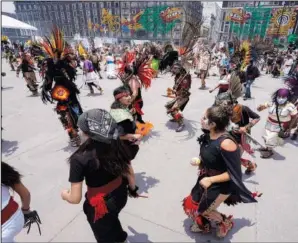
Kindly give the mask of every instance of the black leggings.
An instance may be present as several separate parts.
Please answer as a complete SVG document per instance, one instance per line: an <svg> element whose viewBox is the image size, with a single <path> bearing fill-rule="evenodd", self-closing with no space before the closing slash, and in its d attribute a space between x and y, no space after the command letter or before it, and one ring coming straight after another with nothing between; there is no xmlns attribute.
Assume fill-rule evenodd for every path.
<svg viewBox="0 0 298 243"><path fill-rule="evenodd" d="M92 86L97 87L97 85L93 82L89 83L86 84L90 87L88 88L92 88Z"/></svg>
<svg viewBox="0 0 298 243"><path fill-rule="evenodd" d="M87 218L95 237L97 242L113 243L116 242L124 242L127 237L127 233L123 229L120 222L119 217L119 212L123 209L127 202L127 186L123 183L120 187L107 196L105 198L106 204L109 212L102 218L94 222L94 208L89 204L87 200L85 202L83 206L84 213L86 214Z"/></svg>

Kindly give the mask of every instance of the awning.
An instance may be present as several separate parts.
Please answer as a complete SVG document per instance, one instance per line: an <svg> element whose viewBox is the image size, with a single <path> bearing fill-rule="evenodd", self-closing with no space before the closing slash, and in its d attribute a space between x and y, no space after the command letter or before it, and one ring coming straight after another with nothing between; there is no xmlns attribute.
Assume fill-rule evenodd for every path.
<svg viewBox="0 0 298 243"><path fill-rule="evenodd" d="M2 28L7 28L18 29L22 29L33 30L37 31L37 27L36 29L35 27L20 21L11 17L4 15L2 15Z"/></svg>

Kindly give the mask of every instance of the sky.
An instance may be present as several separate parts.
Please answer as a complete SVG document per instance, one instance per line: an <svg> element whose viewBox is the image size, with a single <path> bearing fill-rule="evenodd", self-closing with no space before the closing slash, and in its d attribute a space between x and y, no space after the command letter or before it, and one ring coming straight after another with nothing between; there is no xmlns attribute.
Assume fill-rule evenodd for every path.
<svg viewBox="0 0 298 243"><path fill-rule="evenodd" d="M13 3L14 2L1 2L2 6L2 11L5 12L11 13L15 13L15 7Z"/></svg>

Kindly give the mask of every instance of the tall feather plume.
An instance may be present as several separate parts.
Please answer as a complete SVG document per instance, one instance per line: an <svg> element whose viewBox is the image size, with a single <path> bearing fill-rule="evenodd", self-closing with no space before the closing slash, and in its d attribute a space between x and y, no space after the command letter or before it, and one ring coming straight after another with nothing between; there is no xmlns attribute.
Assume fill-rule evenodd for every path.
<svg viewBox="0 0 298 243"><path fill-rule="evenodd" d="M235 74L235 73L234 71L231 75L230 82L230 90L233 96L233 97L237 99L238 98L242 95L242 86L239 76Z"/></svg>
<svg viewBox="0 0 298 243"><path fill-rule="evenodd" d="M137 65L137 74L141 82L145 89L149 88L151 86L151 82L153 78L154 74L154 71L151 66L152 60L147 58L145 60L145 58L138 64Z"/></svg>
<svg viewBox="0 0 298 243"><path fill-rule="evenodd" d="M52 32L51 37L44 36L40 44L44 52L51 57L54 57L54 50L57 49L62 53L63 53L65 46L65 42L64 40L62 31L56 26L54 26Z"/></svg>

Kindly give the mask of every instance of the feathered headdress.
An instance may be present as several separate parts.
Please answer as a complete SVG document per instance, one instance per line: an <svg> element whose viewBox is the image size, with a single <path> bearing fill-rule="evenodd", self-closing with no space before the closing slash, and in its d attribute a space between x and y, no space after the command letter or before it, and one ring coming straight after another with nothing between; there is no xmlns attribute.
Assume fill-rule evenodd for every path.
<svg viewBox="0 0 298 243"><path fill-rule="evenodd" d="M53 29L50 37L45 36L42 40L40 44L44 52L49 56L53 58L54 57L54 53L58 51L60 53L62 57L64 53L65 43L64 37L62 32L56 25Z"/></svg>
<svg viewBox="0 0 298 243"><path fill-rule="evenodd" d="M131 76L132 75L136 75L140 80L145 89L149 88L151 86L151 82L153 78L154 71L151 66L151 64L152 60L146 55L144 53L140 53L137 58L135 52L126 52L123 57L118 63L118 76L121 80L125 84Z"/></svg>

